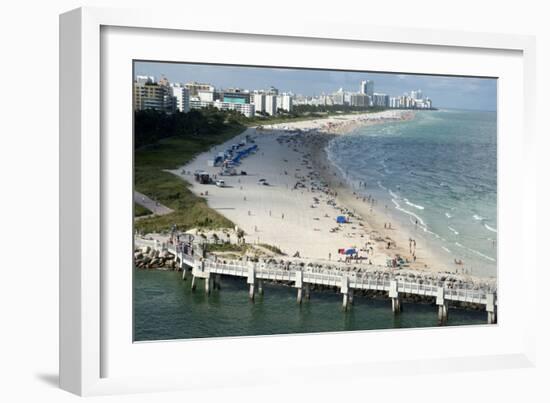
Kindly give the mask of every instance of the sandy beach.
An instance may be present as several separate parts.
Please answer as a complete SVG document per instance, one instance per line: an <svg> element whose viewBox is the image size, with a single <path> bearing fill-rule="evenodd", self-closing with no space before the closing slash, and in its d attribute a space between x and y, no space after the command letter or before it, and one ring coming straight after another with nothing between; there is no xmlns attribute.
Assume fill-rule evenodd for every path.
<svg viewBox="0 0 550 403"><path fill-rule="evenodd" d="M375 201L356 196L347 186L335 167L328 161L325 150L327 142L336 135L343 135L360 126L414 118L414 113L407 111L386 111L378 113L346 115L322 119L265 126L261 129L251 128L235 138L198 156L187 165L171 172L182 177L192 184L191 188L193 192L206 198L209 206L225 216L245 231L245 242L269 244L278 247L287 255L315 261L333 262L344 261L346 257L338 251L355 248L362 259L354 260L354 264L385 266L398 256L406 260L406 267L423 271L454 272L459 270L454 263L439 261L423 244L410 244L411 235L400 229L394 222L391 229L384 226L387 221L382 206L377 205ZM245 171L247 175L219 176L220 167L207 166L213 156L234 144L245 140L246 135L258 145L258 151L243 159L237 168L238 172ZM225 187L196 183L192 174L199 169L225 181ZM337 216L346 216L348 223L337 224Z"/></svg>

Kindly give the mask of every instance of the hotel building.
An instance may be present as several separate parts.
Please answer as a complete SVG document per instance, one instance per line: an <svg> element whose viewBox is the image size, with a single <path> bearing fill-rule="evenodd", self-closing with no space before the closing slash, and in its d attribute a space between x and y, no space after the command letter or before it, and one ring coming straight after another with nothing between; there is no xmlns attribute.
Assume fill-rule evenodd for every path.
<svg viewBox="0 0 550 403"><path fill-rule="evenodd" d="M176 99L172 94L170 86L160 85L154 81L154 77L148 77L140 76L134 83L134 110L155 110L170 113L174 112L176 108Z"/></svg>
<svg viewBox="0 0 550 403"><path fill-rule="evenodd" d="M185 88L189 91L189 95L190 97L194 97L198 96L199 91L207 91L214 92L214 86L210 85L210 84L194 82L184 84Z"/></svg>

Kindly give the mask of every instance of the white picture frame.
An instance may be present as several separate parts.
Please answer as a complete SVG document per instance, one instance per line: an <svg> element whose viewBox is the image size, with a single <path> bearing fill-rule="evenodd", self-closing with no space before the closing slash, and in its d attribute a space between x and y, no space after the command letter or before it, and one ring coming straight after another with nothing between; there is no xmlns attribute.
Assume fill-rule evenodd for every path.
<svg viewBox="0 0 550 403"><path fill-rule="evenodd" d="M469 342L475 340L494 341L495 346L490 350L460 348L406 353L399 351L350 355L367 339L380 346L389 346L405 332L360 332L320 335L278 336L135 344L126 335L116 340L117 324L127 333L130 313L123 302L118 307L109 296L112 289L123 290L121 299L131 294L131 287L117 288L124 279L109 276L110 259L124 259L123 255L113 255L113 246L105 240L114 182L124 179L126 172L115 172L111 159L114 150L121 151L127 163L132 154L126 143L105 136L119 120L126 134L129 122L105 110L105 93L110 104L121 98L124 109L131 93L123 94L130 82L111 95L112 80L106 85L107 69L126 69L127 65L116 64L113 50L140 31L145 49L148 35L175 43L189 32L196 41L202 36L213 41L237 39L262 44L292 43L305 47L318 43L322 47L392 47L398 51L425 52L443 52L450 58L461 58L465 52L471 58L502 57L502 70L509 63L504 82L515 95L516 114L502 114L514 108L499 99L499 155L507 163L516 163L514 172L499 162L499 182L502 169L507 175L504 189L519 186L521 191L502 202L499 193L499 261L506 265L522 262L518 280L525 283L536 276L535 258L527 253L527 234L535 232L534 165L535 39L529 36L341 25L308 22L290 27L267 21L248 21L245 27L223 18L185 19L166 12L80 8L60 16L60 384L63 389L82 395L143 392L292 381L297 375L306 380L324 380L327 367L334 373L353 371L356 376L368 376L376 372L395 373L467 370L534 366L534 327L536 284L527 285L532 291L523 295L520 308L515 306L509 293L499 294L499 323L496 327L414 330L406 333L410 340L455 338ZM157 54L141 52L139 57L120 51L118 57L165 60L170 51L159 49ZM297 354L314 352L319 348L329 348L335 357L319 357L304 363ZM475 67L446 67L432 56L431 60L440 73L451 74ZM163 361L164 372L156 374L147 371L160 357L173 357L173 361ZM212 357L224 357L216 371L203 363ZM479 64L478 76L494 68L493 63L489 59ZM506 292L510 278L499 276L499 286ZM131 218L112 231L124 231L131 227ZM411 64L403 72L421 72L422 66ZM264 359L250 363L242 355L247 353ZM197 51L192 61L203 61L210 57ZM505 123L519 129L514 133L500 130ZM504 246L515 246L516 256L508 256ZM225 55L227 61L239 62L239 55ZM501 216L500 210L517 212L517 216ZM283 347L287 353L285 360L276 360ZM185 364L176 358L185 351ZM234 363L231 373L223 361ZM132 247L125 238L121 249ZM111 56L114 68L104 59ZM135 368L141 361L143 368Z"/></svg>

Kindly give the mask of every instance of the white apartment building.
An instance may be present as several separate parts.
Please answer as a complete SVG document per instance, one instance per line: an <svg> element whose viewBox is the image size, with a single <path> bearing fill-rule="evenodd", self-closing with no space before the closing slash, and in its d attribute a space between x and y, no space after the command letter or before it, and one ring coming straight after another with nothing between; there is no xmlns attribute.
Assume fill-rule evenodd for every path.
<svg viewBox="0 0 550 403"><path fill-rule="evenodd" d="M392 108L400 108L400 104L399 99L398 97L390 97L389 102L389 107Z"/></svg>
<svg viewBox="0 0 550 403"><path fill-rule="evenodd" d="M219 100L213 101L204 101L197 98L192 98L190 101L190 109L200 109L210 107L212 106L220 110L233 110L243 114L244 115L249 118L254 117L255 109L253 104L246 103L242 103L224 102Z"/></svg>
<svg viewBox="0 0 550 403"><path fill-rule="evenodd" d="M265 112L270 115L273 116L277 114L277 95L265 95L265 101L266 105L265 108Z"/></svg>
<svg viewBox="0 0 550 403"><path fill-rule="evenodd" d="M183 112L188 112L190 109L190 100L189 93L188 89L184 87L179 84L171 84L171 88L172 94L176 99L176 107L178 111Z"/></svg>
<svg viewBox="0 0 550 403"><path fill-rule="evenodd" d="M223 102L218 100L213 102L213 106L221 110L233 110L238 112L249 118L254 117L255 111L255 105L249 103L245 103Z"/></svg>
<svg viewBox="0 0 550 403"><path fill-rule="evenodd" d="M254 104L255 112L258 113L265 113L266 111L266 97L264 93L253 93L251 97L252 103Z"/></svg>
<svg viewBox="0 0 550 403"><path fill-rule="evenodd" d="M277 110L283 110L287 112L291 112L292 110L292 97L288 94L282 94L277 96L277 104L276 106Z"/></svg>

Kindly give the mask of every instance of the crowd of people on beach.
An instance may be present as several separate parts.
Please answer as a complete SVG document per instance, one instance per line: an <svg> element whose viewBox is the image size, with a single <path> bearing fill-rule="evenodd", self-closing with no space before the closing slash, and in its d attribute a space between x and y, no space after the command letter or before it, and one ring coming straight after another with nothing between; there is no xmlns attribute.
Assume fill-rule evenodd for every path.
<svg viewBox="0 0 550 403"><path fill-rule="evenodd" d="M311 130L306 132L294 132L290 134L280 134L277 138L278 144L285 144L295 152L301 152L301 167L295 174L296 182L292 190L308 191L316 195L312 197L313 202L310 207L315 208L323 201L334 208L340 214L347 217L346 223L354 222L360 227L359 231L365 233L359 236L369 238L365 230L362 217L353 210L339 204L337 199L338 191L328 184L319 170L323 171L325 175L330 172L328 166L317 160L310 150L323 149L331 135L317 130ZM392 249L397 251L388 261L388 267L401 267L416 262L417 258L416 249L416 240L414 240L414 252L412 246L409 249L410 259L402 258L398 252L396 241L389 236L382 238L375 236L373 241L383 242L386 250ZM353 190L352 195L359 201L368 204L370 214L374 207L378 201L371 195L365 196ZM360 258L353 255L338 259L349 264L353 259L357 262L373 262L367 257ZM335 232L348 230L349 226L338 224L331 228L329 232ZM357 182L357 187L363 190L367 189L367 182L362 180ZM384 222L384 230L393 230L391 222ZM339 186L344 188L344 184L340 179ZM358 233L350 234L350 238ZM351 227L356 231L355 225ZM285 175L289 174L285 169ZM333 171L332 175L337 176Z"/></svg>

